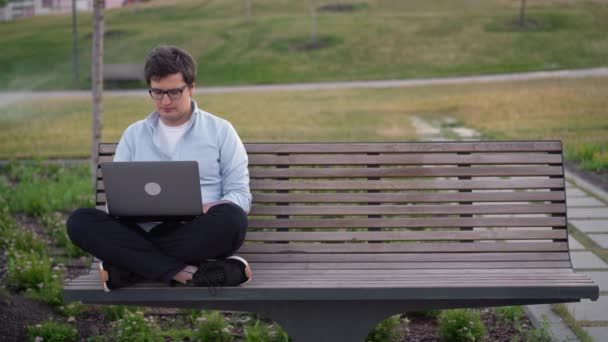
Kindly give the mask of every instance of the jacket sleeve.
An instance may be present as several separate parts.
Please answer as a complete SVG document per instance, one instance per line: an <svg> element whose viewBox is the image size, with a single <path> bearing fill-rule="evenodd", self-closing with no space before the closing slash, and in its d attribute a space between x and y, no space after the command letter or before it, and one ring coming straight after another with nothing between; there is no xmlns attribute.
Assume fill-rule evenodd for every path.
<svg viewBox="0 0 608 342"><path fill-rule="evenodd" d="M232 125L228 123L223 135L219 135L220 157L220 169L222 180L222 200L228 200L240 206L244 211L248 213L250 209L252 197L249 186L249 182L248 159L246 151L238 135Z"/></svg>
<svg viewBox="0 0 608 342"><path fill-rule="evenodd" d="M133 158L133 153L131 144L129 143L130 139L130 135L132 130L130 127L125 130L116 148L114 157L113 161L117 162L118 161L131 161Z"/></svg>

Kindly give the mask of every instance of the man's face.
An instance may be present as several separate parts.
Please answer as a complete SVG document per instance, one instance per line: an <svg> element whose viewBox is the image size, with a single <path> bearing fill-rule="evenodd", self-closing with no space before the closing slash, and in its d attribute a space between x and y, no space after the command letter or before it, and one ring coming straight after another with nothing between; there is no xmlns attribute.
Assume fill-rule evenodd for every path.
<svg viewBox="0 0 608 342"><path fill-rule="evenodd" d="M191 97L194 92L194 84L190 89L186 84L180 72L162 78L150 79L150 88L152 99L158 113L165 124L172 126L178 126L188 121L192 113L191 102Z"/></svg>

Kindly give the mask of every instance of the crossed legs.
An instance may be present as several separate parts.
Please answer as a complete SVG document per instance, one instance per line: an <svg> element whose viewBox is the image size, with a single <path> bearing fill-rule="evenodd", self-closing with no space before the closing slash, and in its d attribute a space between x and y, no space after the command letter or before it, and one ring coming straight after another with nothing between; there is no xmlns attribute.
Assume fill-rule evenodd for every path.
<svg viewBox="0 0 608 342"><path fill-rule="evenodd" d="M207 213L185 223L165 222L147 232L133 223L117 220L101 210L86 208L78 209L72 213L67 222L67 229L69 237L76 245L105 262L149 280L155 280L171 283L183 271L196 271L191 267L207 259L222 259L234 254L242 244L245 238L247 223L246 213L236 204L229 203L214 206Z"/></svg>

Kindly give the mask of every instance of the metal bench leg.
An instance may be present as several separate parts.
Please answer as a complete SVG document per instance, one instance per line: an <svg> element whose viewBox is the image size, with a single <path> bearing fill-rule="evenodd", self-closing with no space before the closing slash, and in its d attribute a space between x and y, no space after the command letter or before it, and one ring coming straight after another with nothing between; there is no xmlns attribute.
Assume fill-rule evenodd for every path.
<svg viewBox="0 0 608 342"><path fill-rule="evenodd" d="M280 324L286 331L294 342L338 342L342 341L347 342L363 341L368 334L379 322L395 313L394 309L379 305L368 305L364 302L313 302L283 302L269 303L262 308L258 307L256 311Z"/></svg>

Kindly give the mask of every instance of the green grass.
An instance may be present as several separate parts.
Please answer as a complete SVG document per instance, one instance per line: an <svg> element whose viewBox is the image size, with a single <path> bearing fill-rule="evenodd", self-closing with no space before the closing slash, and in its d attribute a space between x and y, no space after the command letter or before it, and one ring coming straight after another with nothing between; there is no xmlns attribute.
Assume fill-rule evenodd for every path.
<svg viewBox="0 0 608 342"><path fill-rule="evenodd" d="M268 141L408 141L417 139L410 121L410 114L435 119L448 116L467 126L480 130L487 139L563 139L567 159L595 163L594 170L606 170L608 166L605 156L608 149L608 115L604 112L608 105L608 79L602 78L546 80L386 89L363 89L308 91L289 91L195 95L200 107L232 122L245 142ZM0 159L29 158L86 157L90 152L90 100L82 98L60 98L16 103L0 108ZM107 97L104 102L103 141L118 141L125 128L131 123L146 116L152 110L150 101L144 97ZM586 146L593 146L592 153L578 153L586 150Z"/></svg>
<svg viewBox="0 0 608 342"><path fill-rule="evenodd" d="M307 1L261 0L253 2L253 21L246 23L243 0L203 1L154 1L141 5L138 11L127 8L106 11L105 63L142 63L149 50L159 44L173 44L183 47L193 54L199 65L199 77L204 84L220 85L430 77L602 66L608 65L608 5L607 1L537 0L528 4L528 18L536 24L530 29L520 29L513 24L518 14L519 1L449 0L350 0L342 3L367 3L351 13L317 13L318 35L329 40L328 48L307 51L294 51L289 44L306 42L309 38L310 21ZM73 89L71 17L67 14L31 18L0 24L0 43L4 50L0 57L0 90L35 89ZM89 88L92 21L90 13L79 13L78 30L81 81L78 87ZM332 1L317 1L319 7Z"/></svg>

